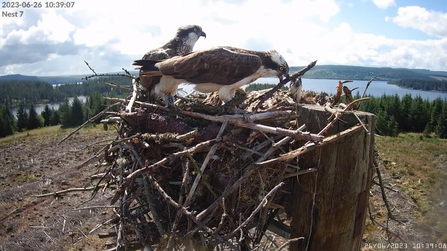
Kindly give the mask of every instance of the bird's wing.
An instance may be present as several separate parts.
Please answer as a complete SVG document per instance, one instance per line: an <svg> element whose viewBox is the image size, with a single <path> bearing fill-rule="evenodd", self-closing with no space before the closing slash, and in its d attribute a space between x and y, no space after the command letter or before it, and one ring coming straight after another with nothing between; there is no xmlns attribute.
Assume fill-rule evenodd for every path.
<svg viewBox="0 0 447 251"><path fill-rule="evenodd" d="M141 58L144 60L162 60L170 58L170 53L169 49L160 48L149 51ZM140 84L148 90L151 91L154 87L154 86L160 82L160 80L161 76L154 76L146 74L145 74L143 70L140 70Z"/></svg>
<svg viewBox="0 0 447 251"><path fill-rule="evenodd" d="M204 83L213 83L225 85L229 85L251 75L257 71L261 65L262 62L259 56L234 50L230 47L216 47L216 48L198 51L189 54L185 56L175 57L164 61L158 64L160 70L163 75L169 75L178 79L183 79L191 83L197 84Z"/></svg>
<svg viewBox="0 0 447 251"><path fill-rule="evenodd" d="M157 49L155 49L148 52L141 58L144 60L161 60L171 58L169 49L159 48Z"/></svg>

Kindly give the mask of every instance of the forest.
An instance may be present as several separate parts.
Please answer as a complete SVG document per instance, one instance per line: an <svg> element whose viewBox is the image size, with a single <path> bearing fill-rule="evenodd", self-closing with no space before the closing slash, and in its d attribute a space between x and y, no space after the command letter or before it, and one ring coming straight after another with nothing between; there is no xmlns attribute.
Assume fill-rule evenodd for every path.
<svg viewBox="0 0 447 251"><path fill-rule="evenodd" d="M396 80L388 81L389 84L393 84L401 87L410 89L423 90L430 91L430 90L443 92L447 92L447 80L442 80L444 81L433 79L398 79L400 80Z"/></svg>
<svg viewBox="0 0 447 251"><path fill-rule="evenodd" d="M61 124L65 128L79 125L105 108L105 102L102 96L117 96L122 95L121 91L110 91L110 87L105 86L103 82L128 83L128 79L103 78L101 81L97 79L81 85L77 84L63 85L53 89L51 84L33 81L26 84L21 83L6 92L0 91L2 102L8 100L0 105L0 137L4 137L13 133L45 126ZM434 136L447 139L447 101L440 98L433 101L424 100L419 96L414 97L408 94L401 98L397 95L384 95L380 97L370 97L369 101L361 102L360 110L373 113L378 116L376 126L378 135L395 136L402 132L414 132L423 133L427 136ZM53 110L46 106L42 114L36 114L33 103L44 100L56 100L62 95L62 103L58 110ZM272 87L272 85L264 84L254 84L247 87L246 91L258 90ZM76 98L70 104L67 97L71 96L75 97L82 94L88 98L85 104ZM15 118L10 112L10 103L15 103L19 106ZM20 92L24 95L20 100L15 95ZM49 93L57 93L56 97L49 95ZM10 89L13 82L9 82ZM2 83L0 87L5 89Z"/></svg>
<svg viewBox="0 0 447 251"><path fill-rule="evenodd" d="M87 96L91 93L97 92L108 96L111 92L115 92L116 95L122 95L122 90L115 90L111 91L111 88L105 85L105 83L113 83L125 86L129 86L130 82L129 78L116 76L118 77L100 77L90 78L87 82L86 80L67 84L53 86L53 85L47 82L39 80L0 80L0 105L4 105L8 107L18 107L20 103L28 106L32 104L58 102L62 102L66 97L83 96Z"/></svg>

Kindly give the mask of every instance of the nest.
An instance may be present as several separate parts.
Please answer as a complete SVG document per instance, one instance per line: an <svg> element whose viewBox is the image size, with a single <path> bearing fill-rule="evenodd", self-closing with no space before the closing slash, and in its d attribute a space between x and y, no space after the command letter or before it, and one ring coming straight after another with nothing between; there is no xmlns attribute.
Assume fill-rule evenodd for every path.
<svg viewBox="0 0 447 251"><path fill-rule="evenodd" d="M149 250L155 247L159 250L187 248L194 249L219 247L239 250L249 245L252 249L258 246L267 228L268 222L280 209L287 213L291 211L290 199L291 177L300 172L297 164L269 160L275 159L308 141L321 141L322 137L304 132L298 126L296 113L297 105L287 91L279 90L259 108L258 113L251 113L265 92L237 93L246 100L235 106L214 106L219 100L212 96L192 95L179 99L174 108L143 102L135 101L132 112L122 110L117 116L109 118L105 122L116 121L117 138L105 151L108 170L103 182L119 184L111 204L118 204L118 231L116 247L143 246ZM228 114L228 110L236 110L242 114ZM108 99L121 101L124 106L130 100Z"/></svg>
<svg viewBox="0 0 447 251"><path fill-rule="evenodd" d="M126 99L105 98L116 103L110 106L121 105L120 111L102 122L106 125L114 124L117 130L116 139L105 148L101 165L107 170L100 182L102 188L118 187L110 203L116 206L116 242L113 250L137 248L164 250L208 250L216 247L220 250L262 250L261 242L268 226L280 211L288 217L292 209L291 200L292 178L316 170L299 170L297 158L300 154L316 148L323 139L322 133L340 118L341 111L331 110L332 104L325 95L308 92L301 93L301 85L296 83L298 78L317 63L313 62L290 77L296 91L292 93L278 89L290 80L283 81L271 90L246 93L240 90L230 104L221 105L217 95L192 94L178 99L174 106L166 106L145 102L146 98L137 87L138 83L134 78L132 95ZM297 113L299 106L297 102L326 104L327 110L336 116L318 135L305 132L305 125L300 126ZM358 100L343 108L343 112L351 109ZM342 94L340 85L336 94Z"/></svg>

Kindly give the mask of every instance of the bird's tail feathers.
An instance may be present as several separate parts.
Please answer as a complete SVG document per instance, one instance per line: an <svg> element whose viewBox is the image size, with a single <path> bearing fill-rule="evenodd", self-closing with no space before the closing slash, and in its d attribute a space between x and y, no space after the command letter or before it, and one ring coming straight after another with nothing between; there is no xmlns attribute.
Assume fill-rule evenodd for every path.
<svg viewBox="0 0 447 251"><path fill-rule="evenodd" d="M159 70L157 66L154 66L159 62L161 61L157 60L148 60L142 59L140 60L135 60L132 65L140 66L141 67L140 70L146 72L159 72Z"/></svg>

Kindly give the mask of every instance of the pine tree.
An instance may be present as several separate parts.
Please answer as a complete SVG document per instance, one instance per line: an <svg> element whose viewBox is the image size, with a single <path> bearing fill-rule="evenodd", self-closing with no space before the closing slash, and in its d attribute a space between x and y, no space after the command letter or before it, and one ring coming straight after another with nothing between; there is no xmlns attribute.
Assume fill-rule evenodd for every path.
<svg viewBox="0 0 447 251"><path fill-rule="evenodd" d="M29 110L29 115L27 123L27 129L29 130L41 127L40 121L39 121L37 113L35 109L34 104L31 104Z"/></svg>
<svg viewBox="0 0 447 251"><path fill-rule="evenodd" d="M403 131L407 131L405 132L411 131L411 127L412 119L410 112L410 108L413 101L411 94L408 94L404 95L401 101L400 112L399 120L398 121L400 125L400 129Z"/></svg>
<svg viewBox="0 0 447 251"><path fill-rule="evenodd" d="M0 137L5 137L13 134L14 123L14 119L11 113L8 108L4 105L0 105Z"/></svg>
<svg viewBox="0 0 447 251"><path fill-rule="evenodd" d="M377 117L376 124L376 128L379 132L381 135L388 136L389 134L388 126L388 122L387 121L389 117L386 111L381 110L381 111L378 112Z"/></svg>
<svg viewBox="0 0 447 251"><path fill-rule="evenodd" d="M24 107L23 103L21 102L19 105L16 116L17 116L17 131L21 132L22 131L25 129L26 129L28 120L28 114Z"/></svg>
<svg viewBox="0 0 447 251"><path fill-rule="evenodd" d="M424 134L428 135L429 134L433 132L434 132L435 128L437 125L438 119L442 111L443 104L443 100L440 98L436 98L432 103L430 109L430 119L426 126L424 130Z"/></svg>
<svg viewBox="0 0 447 251"><path fill-rule="evenodd" d="M387 128L389 135L389 136L396 137L399 135L399 126L397 122L394 117L395 116L390 116L390 117L387 124Z"/></svg>
<svg viewBox="0 0 447 251"><path fill-rule="evenodd" d="M61 127L66 128L66 127L70 127L72 123L70 111L70 107L69 103L68 98L65 98L63 102L64 103L61 103L58 110L59 112L61 124Z"/></svg>
<svg viewBox="0 0 447 251"><path fill-rule="evenodd" d="M413 99L413 100L411 104L409 114L410 112L411 122L411 131L414 132L423 132L429 119L428 107L426 103L428 103L428 101L424 102L424 100L420 97L422 96L418 96Z"/></svg>
<svg viewBox="0 0 447 251"><path fill-rule="evenodd" d="M52 112L48 105L49 104L45 105L44 109L41 114L44 120L44 126L49 126L51 123L51 116L52 116L51 112Z"/></svg>
<svg viewBox="0 0 447 251"><path fill-rule="evenodd" d="M83 109L83 105L80 100L76 97L73 100L73 101L70 111L71 109L72 126L75 126L80 125L84 122Z"/></svg>
<svg viewBox="0 0 447 251"><path fill-rule="evenodd" d="M435 132L439 138L447 138L447 103L445 100L444 102L441 113L438 119L437 124L435 128Z"/></svg>
<svg viewBox="0 0 447 251"><path fill-rule="evenodd" d="M86 103L86 107L90 108L86 110L88 110L87 113L90 116L85 116L84 119L85 120L89 119L90 117L94 116L103 110L105 105L105 102L102 96L99 92L93 92L95 93L91 93ZM99 123L102 118L100 116L95 122L95 123ZM88 113L91 112L90 114Z"/></svg>
<svg viewBox="0 0 447 251"><path fill-rule="evenodd" d="M50 125L57 125L61 123L60 115L59 110L56 110L52 109L51 112L51 116Z"/></svg>

